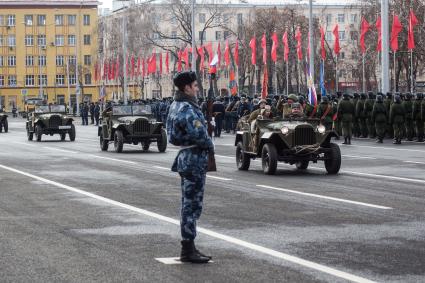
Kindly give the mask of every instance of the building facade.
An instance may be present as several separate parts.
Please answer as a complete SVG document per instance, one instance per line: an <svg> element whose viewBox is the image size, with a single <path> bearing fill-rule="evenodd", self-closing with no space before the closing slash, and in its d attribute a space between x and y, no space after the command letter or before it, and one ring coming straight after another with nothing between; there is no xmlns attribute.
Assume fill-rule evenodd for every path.
<svg viewBox="0 0 425 283"><path fill-rule="evenodd" d="M98 7L99 3L94 0L77 1L73 0L42 0L38 1L8 0L1 0L0 5L0 104L10 111L14 106L22 110L25 99L33 97L43 97L48 103L73 104L77 102L98 100L99 92L94 81L94 60L98 51L97 37Z"/></svg>

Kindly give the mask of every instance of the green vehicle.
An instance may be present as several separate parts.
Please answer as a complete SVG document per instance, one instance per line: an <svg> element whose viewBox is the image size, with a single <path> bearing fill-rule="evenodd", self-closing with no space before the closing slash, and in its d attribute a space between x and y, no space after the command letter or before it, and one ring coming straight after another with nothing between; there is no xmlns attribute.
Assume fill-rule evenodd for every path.
<svg viewBox="0 0 425 283"><path fill-rule="evenodd" d="M325 127L321 125L319 119L295 118L279 118L268 120L257 119L251 125L247 122L246 117L241 119L240 123L241 129L237 132L235 141L236 151L236 161L238 170L249 170L251 159L261 158L262 162L262 168L265 174L274 175L276 172L278 162L289 163L291 166L295 164L298 169L303 170L307 169L310 162L316 163L323 160L328 174L338 174L341 164L341 153L338 145L331 142L331 138L339 136L333 131L326 131Z"/></svg>
<svg viewBox="0 0 425 283"><path fill-rule="evenodd" d="M55 134L59 134L62 142L66 139L66 136L68 133L70 141L75 141L76 135L75 125L73 123L73 118L66 116L66 107L63 105L35 105L33 111L28 112L26 124L27 136L29 141L32 141L35 134L36 141L40 142L43 135L48 135L52 136Z"/></svg>
<svg viewBox="0 0 425 283"><path fill-rule="evenodd" d="M0 113L0 133L4 131L6 134L8 131L8 115Z"/></svg>
<svg viewBox="0 0 425 283"><path fill-rule="evenodd" d="M100 141L100 146L102 151L107 151L110 143L114 144L115 152L122 153L124 144L131 144L136 145L141 144L143 150L147 152L152 142L156 142L159 152L165 152L167 147L167 136L162 122L157 122L152 114L150 106L146 105L115 105L106 109L102 114L101 122L99 127L98 134Z"/></svg>

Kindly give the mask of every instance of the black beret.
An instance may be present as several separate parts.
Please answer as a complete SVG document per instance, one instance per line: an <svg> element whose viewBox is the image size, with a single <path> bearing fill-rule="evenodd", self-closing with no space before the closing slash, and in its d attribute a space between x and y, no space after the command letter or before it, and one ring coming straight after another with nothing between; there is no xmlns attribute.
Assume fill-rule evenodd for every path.
<svg viewBox="0 0 425 283"><path fill-rule="evenodd" d="M188 71L190 72L181 72L177 74L175 76L173 81L175 86L179 88L183 88L184 86L192 84L193 82L197 80L196 73L194 72Z"/></svg>

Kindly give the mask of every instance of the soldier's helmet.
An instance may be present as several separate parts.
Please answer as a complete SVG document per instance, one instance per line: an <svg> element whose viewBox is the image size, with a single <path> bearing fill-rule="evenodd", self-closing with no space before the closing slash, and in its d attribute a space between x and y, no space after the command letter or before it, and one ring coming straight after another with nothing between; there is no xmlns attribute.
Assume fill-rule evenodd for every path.
<svg viewBox="0 0 425 283"><path fill-rule="evenodd" d="M323 103L328 103L329 101L329 100L328 96L323 96L321 100L322 100Z"/></svg>
<svg viewBox="0 0 425 283"><path fill-rule="evenodd" d="M416 93L416 100L423 100L423 93Z"/></svg>
<svg viewBox="0 0 425 283"><path fill-rule="evenodd" d="M366 99L367 97L368 96L364 93L361 93L360 96L361 99Z"/></svg>
<svg viewBox="0 0 425 283"><path fill-rule="evenodd" d="M376 97L376 101L380 103L383 102L383 96L381 95L377 95Z"/></svg>
<svg viewBox="0 0 425 283"><path fill-rule="evenodd" d="M397 103L401 103L401 96L398 94L397 93L394 97L394 102Z"/></svg>
<svg viewBox="0 0 425 283"><path fill-rule="evenodd" d="M343 96L345 100L346 99L350 99L351 97L351 96L348 92L344 92Z"/></svg>
<svg viewBox="0 0 425 283"><path fill-rule="evenodd" d="M368 91L368 97L369 99L373 99L374 94L372 94L374 93L370 91L369 93Z"/></svg>
<svg viewBox="0 0 425 283"><path fill-rule="evenodd" d="M354 98L359 98L359 95L356 91L353 95Z"/></svg>
<svg viewBox="0 0 425 283"><path fill-rule="evenodd" d="M298 102L298 98L296 94L290 94L288 97L288 99L292 100L294 102Z"/></svg>
<svg viewBox="0 0 425 283"><path fill-rule="evenodd" d="M406 100L410 101L412 97L412 94L410 93L406 93L405 96Z"/></svg>
<svg viewBox="0 0 425 283"><path fill-rule="evenodd" d="M306 101L305 100L304 96L300 95L299 97L298 95L298 101L301 105L302 104Z"/></svg>
<svg viewBox="0 0 425 283"><path fill-rule="evenodd" d="M386 97L388 98L392 98L392 93L391 92L387 92Z"/></svg>

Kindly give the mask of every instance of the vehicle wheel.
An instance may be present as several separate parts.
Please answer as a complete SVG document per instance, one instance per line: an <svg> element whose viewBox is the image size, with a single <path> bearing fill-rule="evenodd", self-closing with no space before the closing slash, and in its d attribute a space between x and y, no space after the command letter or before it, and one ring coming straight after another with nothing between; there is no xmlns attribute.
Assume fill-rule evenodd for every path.
<svg viewBox="0 0 425 283"><path fill-rule="evenodd" d="M157 142L158 150L161 152L165 152L167 147L167 135L165 130L163 128L161 131L161 137Z"/></svg>
<svg viewBox="0 0 425 283"><path fill-rule="evenodd" d="M7 133L8 131L8 122L6 119L3 124L4 132Z"/></svg>
<svg viewBox="0 0 425 283"><path fill-rule="evenodd" d="M114 146L115 150L117 153L121 153L123 150L123 145L124 139L122 131L118 130L116 130L114 134Z"/></svg>
<svg viewBox="0 0 425 283"><path fill-rule="evenodd" d="M150 146L150 142L142 142L142 147L144 151L148 151Z"/></svg>
<svg viewBox="0 0 425 283"><path fill-rule="evenodd" d="M277 167L277 152L276 148L273 144L269 143L268 143L266 144L265 144L262 150L262 167L265 174L270 175L274 175L276 171Z"/></svg>
<svg viewBox="0 0 425 283"><path fill-rule="evenodd" d="M60 135L61 141L65 141L66 135L66 133L61 133Z"/></svg>
<svg viewBox="0 0 425 283"><path fill-rule="evenodd" d="M41 126L37 125L35 129L36 137L36 141L39 142L41 141L42 137L43 131Z"/></svg>
<svg viewBox="0 0 425 283"><path fill-rule="evenodd" d="M27 130L27 133L28 141L32 141L33 139L33 134L34 136L33 132L30 132L28 128Z"/></svg>
<svg viewBox="0 0 425 283"><path fill-rule="evenodd" d="M339 172L341 165L341 154L340 149L338 145L334 143L330 143L330 152L325 154L325 162L324 160L326 171L327 169L328 174L336 174Z"/></svg>
<svg viewBox="0 0 425 283"><path fill-rule="evenodd" d="M298 161L297 163L296 161L296 165L295 163L297 169L302 170L306 170L308 168L309 162L310 161Z"/></svg>
<svg viewBox="0 0 425 283"><path fill-rule="evenodd" d="M109 142L109 141L104 139L101 133L100 138L100 147L102 151L106 151L108 150Z"/></svg>
<svg viewBox="0 0 425 283"><path fill-rule="evenodd" d="M73 141L71 142L75 141L76 135L76 131L75 126L73 123L71 126L71 130L69 131L69 135L70 141Z"/></svg>
<svg viewBox="0 0 425 283"><path fill-rule="evenodd" d="M238 170L242 170L245 171L249 169L251 159L249 155L243 152L243 144L244 143L240 142L237 144L236 151L236 162Z"/></svg>

